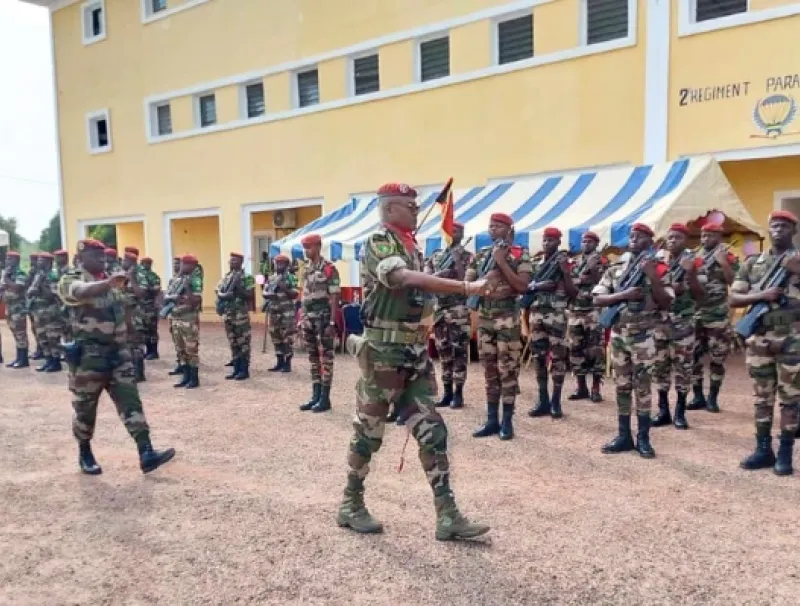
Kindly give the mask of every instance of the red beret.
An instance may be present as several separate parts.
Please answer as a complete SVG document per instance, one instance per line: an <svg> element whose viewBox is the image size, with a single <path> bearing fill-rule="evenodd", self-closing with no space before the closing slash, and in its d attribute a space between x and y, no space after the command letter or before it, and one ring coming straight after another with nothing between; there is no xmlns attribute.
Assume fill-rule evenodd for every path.
<svg viewBox="0 0 800 606"><path fill-rule="evenodd" d="M138 257L135 253L131 252L125 252L124 257L125 259L133 261L137 261Z"/></svg>
<svg viewBox="0 0 800 606"><path fill-rule="evenodd" d="M630 229L637 232L642 233L651 237L654 237L654 233L652 229L648 225L641 223L634 223Z"/></svg>
<svg viewBox="0 0 800 606"><path fill-rule="evenodd" d="M387 183L378 188L377 195L380 197L401 197L416 198L418 194L416 190L408 185L403 183Z"/></svg>
<svg viewBox="0 0 800 606"><path fill-rule="evenodd" d="M591 231L587 231L582 235L582 239L592 239L597 242L601 241L599 237L595 232Z"/></svg>
<svg viewBox="0 0 800 606"><path fill-rule="evenodd" d="M112 248L106 248L105 247L104 252L106 255L116 256L118 255L117 250L116 250Z"/></svg>
<svg viewBox="0 0 800 606"><path fill-rule="evenodd" d="M104 243L98 240L94 239L85 239L78 242L77 249L78 252L81 252L85 250L94 250L105 251L106 247Z"/></svg>
<svg viewBox="0 0 800 606"><path fill-rule="evenodd" d="M42 253L38 252L34 252L29 255L29 259L30 257L31 259L40 257Z"/></svg>
<svg viewBox="0 0 800 606"><path fill-rule="evenodd" d="M59 249L55 251L54 250L53 255L58 256L69 256L69 254L67 250L61 249Z"/></svg>
<svg viewBox="0 0 800 606"><path fill-rule="evenodd" d="M137 258L140 253L139 249L136 247L128 246L130 247L125 247L124 252L127 253L133 253L137 256Z"/></svg>
<svg viewBox="0 0 800 606"><path fill-rule="evenodd" d="M198 259L193 255L191 254L186 254L182 256L180 260L185 263L198 263Z"/></svg>
<svg viewBox="0 0 800 606"><path fill-rule="evenodd" d="M706 232L722 233L725 230L721 224L711 223L707 223L702 226L701 231Z"/></svg>
<svg viewBox="0 0 800 606"><path fill-rule="evenodd" d="M547 227L543 233L544 237L557 238L562 238L562 232L558 228L554 227Z"/></svg>
<svg viewBox="0 0 800 606"><path fill-rule="evenodd" d="M237 258L242 260L244 259L244 255L242 253L236 252L231 252L230 255L231 258Z"/></svg>
<svg viewBox="0 0 800 606"><path fill-rule="evenodd" d="M679 223L674 223L669 226L669 231L674 231L682 233L688 236L689 235L689 231L686 225Z"/></svg>
<svg viewBox="0 0 800 606"><path fill-rule="evenodd" d="M152 258L148 257L143 257L141 260L142 263L148 262L152 263Z"/></svg>
<svg viewBox="0 0 800 606"><path fill-rule="evenodd" d="M289 257L283 254L280 254L274 257L275 262L281 261L290 262L290 261Z"/></svg>
<svg viewBox="0 0 800 606"><path fill-rule="evenodd" d="M14 251L10 251L6 253L6 257L8 257L19 258L20 256L19 252Z"/></svg>
<svg viewBox="0 0 800 606"><path fill-rule="evenodd" d="M38 258L42 259L46 259L53 260L54 256L53 255L49 253L44 252L37 254Z"/></svg>
<svg viewBox="0 0 800 606"><path fill-rule="evenodd" d="M789 211L783 210L777 210L770 213L769 218L770 221L774 219L780 219L788 221L794 224L798 224L798 217Z"/></svg>
<svg viewBox="0 0 800 606"><path fill-rule="evenodd" d="M317 234L308 234L301 239L301 244L304 246L317 244L321 244L321 236Z"/></svg>
<svg viewBox="0 0 800 606"><path fill-rule="evenodd" d="M513 219L508 215L504 213L493 213L490 217L490 221L492 221L504 224L508 226L513 226Z"/></svg>

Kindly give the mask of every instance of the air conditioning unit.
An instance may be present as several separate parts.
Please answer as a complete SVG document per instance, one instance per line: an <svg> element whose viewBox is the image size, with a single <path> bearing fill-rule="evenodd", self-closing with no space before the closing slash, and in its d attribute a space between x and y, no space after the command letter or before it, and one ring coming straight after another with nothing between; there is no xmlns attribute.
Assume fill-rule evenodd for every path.
<svg viewBox="0 0 800 606"><path fill-rule="evenodd" d="M297 217L296 210L292 209L280 210L274 211L272 215L273 221L273 227L283 229L291 229L296 227Z"/></svg>

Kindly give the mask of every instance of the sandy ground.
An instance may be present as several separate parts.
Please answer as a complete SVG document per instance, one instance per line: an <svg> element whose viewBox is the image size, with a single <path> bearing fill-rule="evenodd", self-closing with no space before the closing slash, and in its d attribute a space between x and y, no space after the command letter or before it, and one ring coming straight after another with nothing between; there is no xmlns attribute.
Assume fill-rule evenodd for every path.
<svg viewBox="0 0 800 606"><path fill-rule="evenodd" d="M141 388L156 447L173 446L179 451L175 461L145 478L139 471L135 447L104 396L94 448L105 474L94 478L78 473L65 375L44 377L28 371L0 370L0 604L446 604L800 604L800 477L778 478L769 471L745 473L736 466L753 446L750 388L740 358L731 361L720 415L692 412L688 433L665 427L652 432L658 458L650 462L632 454L602 456L600 446L616 432L611 385L605 386L606 403L566 403L563 421L535 420L519 414L515 441L475 440L469 435L484 415L480 366L471 365L466 410L445 412L451 435L453 482L462 511L494 527L487 541L472 544L435 542L432 499L411 442L402 474L397 471L406 431L390 426L384 448L373 461L366 499L371 510L387 527L383 536L357 536L335 526L334 516L343 485L357 369L350 357L337 358L333 413L318 415L297 411L309 392L307 360L298 358L293 375L268 376L273 354L254 356L254 381L232 384L223 380L226 345L219 327L203 326L201 389L191 392L172 389L170 343L164 342L165 359L148 365L149 381ZM523 374L521 407L528 410L534 393L531 369ZM7 360L11 352L7 331L3 340Z"/></svg>

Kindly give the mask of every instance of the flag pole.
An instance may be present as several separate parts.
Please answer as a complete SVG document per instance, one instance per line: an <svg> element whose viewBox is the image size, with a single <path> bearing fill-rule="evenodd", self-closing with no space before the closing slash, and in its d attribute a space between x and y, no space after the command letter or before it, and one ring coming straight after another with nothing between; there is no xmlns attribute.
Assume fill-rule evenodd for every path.
<svg viewBox="0 0 800 606"><path fill-rule="evenodd" d="M425 224L434 207L438 204L444 203L446 200L453 183L453 178L450 177L436 198L434 204L432 204L425 214L421 221L418 221L418 225L414 232L414 236L416 236L421 226Z"/></svg>

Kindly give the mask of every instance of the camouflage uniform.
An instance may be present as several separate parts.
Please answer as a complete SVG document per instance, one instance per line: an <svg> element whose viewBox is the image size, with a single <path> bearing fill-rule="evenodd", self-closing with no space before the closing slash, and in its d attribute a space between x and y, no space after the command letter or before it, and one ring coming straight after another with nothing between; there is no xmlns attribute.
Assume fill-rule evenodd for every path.
<svg viewBox="0 0 800 606"><path fill-rule="evenodd" d="M274 370L282 370L284 366L291 368L291 359L293 355L293 348L294 338L297 333L295 300L289 297L287 293L280 290L275 290L275 294L268 299L269 303L268 311L270 336L273 343L280 368ZM274 289L274 285L282 278L285 282L288 289L296 291L298 284L296 276L287 271L284 275L274 274L269 277L266 289Z"/></svg>
<svg viewBox="0 0 800 606"><path fill-rule="evenodd" d="M146 269L143 267L140 268L146 287L147 293L142 302L142 310L145 333L145 344L147 352L147 359L158 359L158 349L159 337L158 328L159 314L158 316L157 294L161 288L161 278L155 271Z"/></svg>
<svg viewBox="0 0 800 606"><path fill-rule="evenodd" d="M60 339L64 342L69 342L72 340L71 331L71 325L69 321L68 307L61 301L59 296L60 313L61 319L60 323L64 330L63 337ZM74 271L78 268L72 268L68 265L66 265L56 267L55 271L57 276L55 288L57 295L58 293L58 283L62 277L72 271Z"/></svg>
<svg viewBox="0 0 800 606"><path fill-rule="evenodd" d="M128 341L130 346L136 381L145 381L144 368L144 349L146 338L146 329L143 308L143 300L135 295L131 285L127 285L121 292L122 301L128 322L129 334ZM136 265L134 272L137 287L146 289L148 282L141 266ZM123 272L121 266L116 272Z"/></svg>
<svg viewBox="0 0 800 606"><path fill-rule="evenodd" d="M30 255L30 270L27 274L24 290L25 294L25 313L29 320L31 331L34 337L35 349L35 353L29 357L33 360L40 360L45 357L42 347L42 342L40 337L43 337L43 329L37 327L36 319L33 310L33 302L28 294L29 290L33 283L37 270L39 255Z"/></svg>
<svg viewBox="0 0 800 606"><path fill-rule="evenodd" d="M241 288L244 292L244 296L237 291L231 300L222 301L223 316L225 329L234 362L233 373L225 378L241 380L249 378L249 370L251 359L251 345L252 335L250 317L250 303L255 284L254 277L241 271L230 271L221 280L216 288L216 292L230 292L232 288ZM235 282L240 282L239 286Z"/></svg>
<svg viewBox="0 0 800 606"><path fill-rule="evenodd" d="M179 361L179 365L183 367L183 379L175 386L193 388L199 385L198 371L199 363L199 318L201 307L200 303L196 305L187 301L183 302L179 301L171 314L173 334ZM182 276L178 278L185 280L183 293L202 296L203 290L203 283L200 273L196 269L188 276Z"/></svg>
<svg viewBox="0 0 800 606"><path fill-rule="evenodd" d="M8 327L14 338L16 345L16 359L10 363L8 367L19 368L28 367L28 349L29 345L27 327L27 313L26 291L16 293L7 288L4 295L6 306L6 318ZM27 274L20 267L13 270L7 269L3 276L5 282L7 277L11 283L24 288L27 282Z"/></svg>
<svg viewBox="0 0 800 606"><path fill-rule="evenodd" d="M39 334L39 340L46 363L37 370L45 372L57 372L61 370L61 348L60 344L65 327L65 322L61 302L58 295L58 284L61 277L56 269L51 269L44 274L38 289L31 299L31 310L36 320L35 326Z"/></svg>

